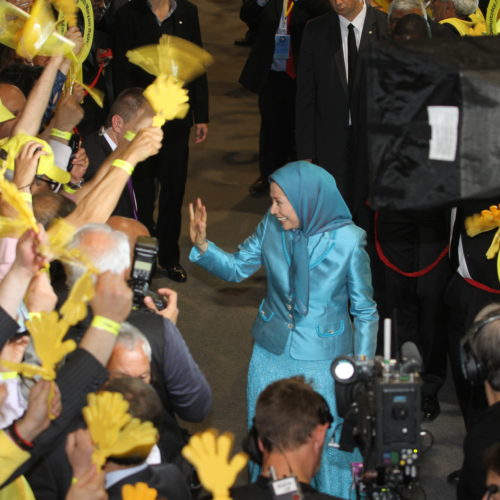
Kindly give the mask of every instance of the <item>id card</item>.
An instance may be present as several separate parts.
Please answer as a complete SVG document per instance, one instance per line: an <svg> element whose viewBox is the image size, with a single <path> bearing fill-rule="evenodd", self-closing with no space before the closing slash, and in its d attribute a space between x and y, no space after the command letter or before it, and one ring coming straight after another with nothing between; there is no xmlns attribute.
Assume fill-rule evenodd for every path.
<svg viewBox="0 0 500 500"><path fill-rule="evenodd" d="M278 500L302 500L303 497L300 485L295 477L291 476L286 478L271 481L270 486L273 499Z"/></svg>
<svg viewBox="0 0 500 500"><path fill-rule="evenodd" d="M275 42L274 59L288 59L289 55L290 47L290 35L286 34L275 34Z"/></svg>

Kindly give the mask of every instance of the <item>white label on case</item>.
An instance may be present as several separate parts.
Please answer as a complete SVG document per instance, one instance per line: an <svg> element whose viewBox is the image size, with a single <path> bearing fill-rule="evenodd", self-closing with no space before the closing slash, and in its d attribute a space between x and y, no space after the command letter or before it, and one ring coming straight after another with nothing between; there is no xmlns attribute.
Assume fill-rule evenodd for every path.
<svg viewBox="0 0 500 500"><path fill-rule="evenodd" d="M455 161L456 155L458 136L459 108L455 106L428 106L427 110L432 133L429 148L429 159L433 160L448 161Z"/></svg>

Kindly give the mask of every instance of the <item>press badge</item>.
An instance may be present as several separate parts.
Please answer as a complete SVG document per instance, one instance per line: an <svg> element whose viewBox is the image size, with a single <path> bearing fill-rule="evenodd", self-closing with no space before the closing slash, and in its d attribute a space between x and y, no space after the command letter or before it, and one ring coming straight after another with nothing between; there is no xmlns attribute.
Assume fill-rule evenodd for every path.
<svg viewBox="0 0 500 500"><path fill-rule="evenodd" d="M295 477L289 477L277 480L272 480L270 483L271 490L274 500L302 500L303 496L301 490L300 485Z"/></svg>
<svg viewBox="0 0 500 500"><path fill-rule="evenodd" d="M275 34L275 44L274 59L288 59L289 55L290 47L290 34Z"/></svg>

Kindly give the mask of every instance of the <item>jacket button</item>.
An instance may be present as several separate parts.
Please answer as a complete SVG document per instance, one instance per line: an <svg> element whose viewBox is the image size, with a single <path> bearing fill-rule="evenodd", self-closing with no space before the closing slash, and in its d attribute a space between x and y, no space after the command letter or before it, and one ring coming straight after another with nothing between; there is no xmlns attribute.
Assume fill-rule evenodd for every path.
<svg viewBox="0 0 500 500"><path fill-rule="evenodd" d="M293 315L292 314L288 314L288 316L291 320L293 317Z"/></svg>
<svg viewBox="0 0 500 500"><path fill-rule="evenodd" d="M288 310L291 310L292 308L293 307L289 304L286 305L288 306L286 306Z"/></svg>
<svg viewBox="0 0 500 500"><path fill-rule="evenodd" d="M293 328L293 324L291 323L289 323L288 326L289 329L292 329Z"/></svg>

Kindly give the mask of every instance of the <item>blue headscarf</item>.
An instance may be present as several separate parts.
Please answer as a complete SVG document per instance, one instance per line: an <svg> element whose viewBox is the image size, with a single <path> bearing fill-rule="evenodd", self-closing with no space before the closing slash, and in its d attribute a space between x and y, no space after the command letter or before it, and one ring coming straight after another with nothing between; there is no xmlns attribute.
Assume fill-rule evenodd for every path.
<svg viewBox="0 0 500 500"><path fill-rule="evenodd" d="M292 251L292 260L290 268L290 275L291 291L294 298L294 309L301 315L307 315L309 303L309 265L308 238L313 235L333 230L352 223L352 216L336 185L335 181L332 175L322 168L306 161L296 161L288 164L276 171L270 176L269 181L277 183L287 197L297 214L300 224L299 229L291 231Z"/></svg>

